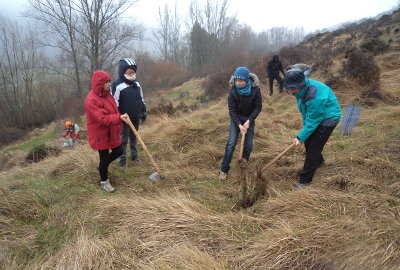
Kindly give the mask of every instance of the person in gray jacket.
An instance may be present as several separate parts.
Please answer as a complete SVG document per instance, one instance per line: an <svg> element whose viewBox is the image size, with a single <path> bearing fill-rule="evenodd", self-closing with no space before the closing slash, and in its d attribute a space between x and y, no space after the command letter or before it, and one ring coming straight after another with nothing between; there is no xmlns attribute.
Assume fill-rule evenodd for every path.
<svg viewBox="0 0 400 270"><path fill-rule="evenodd" d="M287 71L295 69L300 69L303 73L306 78L311 73L312 69L310 65L302 63L297 63L295 64L294 64L290 66L288 66Z"/></svg>

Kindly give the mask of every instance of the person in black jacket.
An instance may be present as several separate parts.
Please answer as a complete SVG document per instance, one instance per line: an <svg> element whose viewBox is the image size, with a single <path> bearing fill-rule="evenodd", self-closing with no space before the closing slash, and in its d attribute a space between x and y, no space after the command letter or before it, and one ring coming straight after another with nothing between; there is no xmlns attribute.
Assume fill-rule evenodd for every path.
<svg viewBox="0 0 400 270"><path fill-rule="evenodd" d="M231 161L238 137L239 131L245 134L244 148L243 153L243 158L248 161L252 150L255 125L255 120L261 111L262 107L262 102L261 91L259 87L259 78L254 74L249 72L248 68L244 67L238 67L231 78L230 83L231 87L228 98L228 106L230 118L231 117L228 141L226 147L224 157L221 166L219 177L220 180L225 180L230 167L229 165Z"/></svg>
<svg viewBox="0 0 400 270"><path fill-rule="evenodd" d="M274 79L278 81L279 85L279 90L281 94L283 91L283 79L278 75L281 71L284 77L285 75L283 68L282 63L279 59L279 55L274 55L272 60L268 62L266 70L266 74L269 79L269 91L270 97L273 93L273 83Z"/></svg>
<svg viewBox="0 0 400 270"><path fill-rule="evenodd" d="M127 113L137 131L139 127L140 118L143 123L146 119L146 106L144 101L142 88L136 78L137 65L133 59L129 58L124 58L119 61L119 70L118 68L119 79L113 82L111 89L112 94L114 97L121 115ZM131 160L134 161L139 161L136 138L133 132L130 128L129 125L123 122L123 130L121 134L123 153L119 159L119 164L122 168L126 168L126 151L128 140L130 140Z"/></svg>

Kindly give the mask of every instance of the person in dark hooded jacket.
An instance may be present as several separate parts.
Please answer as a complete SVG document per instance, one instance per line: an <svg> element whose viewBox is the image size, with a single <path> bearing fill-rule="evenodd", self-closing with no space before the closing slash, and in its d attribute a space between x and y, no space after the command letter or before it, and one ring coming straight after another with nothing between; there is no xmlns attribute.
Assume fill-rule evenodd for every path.
<svg viewBox="0 0 400 270"><path fill-rule="evenodd" d="M228 106L230 118L231 117L228 141L226 145L224 157L221 166L219 177L220 180L224 180L227 178L227 174L230 168L229 164L230 164L237 141L239 133L245 134L243 157L247 162L252 151L255 125L255 120L261 111L262 107L262 102L261 91L259 87L259 80L257 76L249 71L246 67L238 67L231 78L230 83L231 87L228 98Z"/></svg>
<svg viewBox="0 0 400 270"><path fill-rule="evenodd" d="M114 99L110 94L111 78L109 74L102 70L98 70L93 73L91 83L91 90L88 94L84 102L86 117L88 141L93 150L98 150L100 159L98 168L100 176L102 189L112 193L115 190L110 183L108 177L108 168L110 163L121 155L122 151L120 133L122 129L121 123L127 119L127 114L120 115Z"/></svg>
<svg viewBox="0 0 400 270"><path fill-rule="evenodd" d="M268 62L266 70L266 74L269 79L269 94L272 95L273 93L273 81L278 80L280 93L284 92L283 91L283 80L278 73L282 72L283 76L285 76L285 73L283 69L282 63L279 59L279 55L274 55L272 60Z"/></svg>
<svg viewBox="0 0 400 270"><path fill-rule="evenodd" d="M137 131L139 127L140 120L145 121L146 119L146 107L143 96L142 88L136 78L137 65L133 59L129 58L124 58L119 61L119 66L118 71L119 79L113 82L111 90L121 114L127 113ZM129 138L130 144L130 153L132 161L139 161L136 137L127 123L123 123L123 130L121 134L123 152L119 159L119 164L122 168L126 168L126 150Z"/></svg>

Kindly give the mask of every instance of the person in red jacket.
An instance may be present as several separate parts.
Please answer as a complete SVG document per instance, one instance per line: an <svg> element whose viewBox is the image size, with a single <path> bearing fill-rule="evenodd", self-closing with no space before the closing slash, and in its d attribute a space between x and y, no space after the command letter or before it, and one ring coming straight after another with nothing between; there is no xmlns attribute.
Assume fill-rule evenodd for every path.
<svg viewBox="0 0 400 270"><path fill-rule="evenodd" d="M122 130L122 122L127 120L127 114L120 114L114 98L110 93L111 79L110 75L106 72L102 70L98 70L93 73L91 83L91 90L88 94L84 102L86 116L88 141L93 150L98 150L100 159L99 166L99 171L101 180L100 184L103 189L109 192L115 191L108 178L108 165L122 154L121 138L120 134Z"/></svg>

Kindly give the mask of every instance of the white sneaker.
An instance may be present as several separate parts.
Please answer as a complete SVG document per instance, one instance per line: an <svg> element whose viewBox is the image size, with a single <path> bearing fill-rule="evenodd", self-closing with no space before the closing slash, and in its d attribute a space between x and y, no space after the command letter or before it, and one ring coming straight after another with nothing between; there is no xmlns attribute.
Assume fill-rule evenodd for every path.
<svg viewBox="0 0 400 270"><path fill-rule="evenodd" d="M307 185L305 184L300 184L296 186L295 189L296 191L306 188Z"/></svg>
<svg viewBox="0 0 400 270"><path fill-rule="evenodd" d="M109 192L114 192L115 190L115 188L113 188L109 181L109 179L105 180L107 181L101 181L101 188L106 191Z"/></svg>
<svg viewBox="0 0 400 270"><path fill-rule="evenodd" d="M219 178L221 181L225 181L227 177L227 173L226 173L222 171L220 171Z"/></svg>

